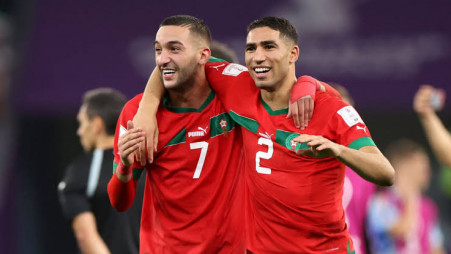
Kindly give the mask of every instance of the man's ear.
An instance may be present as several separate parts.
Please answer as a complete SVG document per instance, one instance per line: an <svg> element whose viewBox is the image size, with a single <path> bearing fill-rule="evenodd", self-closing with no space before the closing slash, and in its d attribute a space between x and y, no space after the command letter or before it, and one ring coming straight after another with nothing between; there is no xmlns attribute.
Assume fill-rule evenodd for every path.
<svg viewBox="0 0 451 254"><path fill-rule="evenodd" d="M199 64L204 65L207 63L210 58L211 54L211 50L208 48L202 48L200 52L200 55Z"/></svg>
<svg viewBox="0 0 451 254"><path fill-rule="evenodd" d="M92 127L93 127L96 134L100 134L104 132L105 132L105 128L106 128L105 124L103 120L100 116L93 116L92 120Z"/></svg>
<svg viewBox="0 0 451 254"><path fill-rule="evenodd" d="M294 63L298 60L299 56L299 46L297 45L293 45L291 48L290 53L289 60L290 58L290 63Z"/></svg>

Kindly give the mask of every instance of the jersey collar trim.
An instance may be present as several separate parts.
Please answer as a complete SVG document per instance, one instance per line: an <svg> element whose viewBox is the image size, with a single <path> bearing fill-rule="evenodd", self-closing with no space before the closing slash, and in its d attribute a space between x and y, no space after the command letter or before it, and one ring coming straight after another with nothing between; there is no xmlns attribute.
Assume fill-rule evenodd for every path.
<svg viewBox="0 0 451 254"><path fill-rule="evenodd" d="M277 110L272 110L268 104L262 99L261 95L260 94L260 99L262 103L263 106L270 115L281 115L288 114L288 108L281 109Z"/></svg>
<svg viewBox="0 0 451 254"><path fill-rule="evenodd" d="M204 102L199 109L192 108L176 107L172 107L168 105L168 100L169 98L166 94L163 98L163 106L170 111L176 113L181 113L198 112L198 113L203 111L211 102L214 98L215 94L216 93L212 90L207 98Z"/></svg>

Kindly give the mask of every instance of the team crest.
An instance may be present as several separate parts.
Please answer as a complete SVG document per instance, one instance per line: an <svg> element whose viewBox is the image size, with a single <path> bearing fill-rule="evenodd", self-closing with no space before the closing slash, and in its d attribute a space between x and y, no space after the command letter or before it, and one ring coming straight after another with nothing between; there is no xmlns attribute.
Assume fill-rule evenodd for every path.
<svg viewBox="0 0 451 254"><path fill-rule="evenodd" d="M291 134L286 138L285 143L286 148L290 149L291 150L297 150L301 148L301 143L295 142L293 139L301 135L297 133L293 133L295 134Z"/></svg>
<svg viewBox="0 0 451 254"><path fill-rule="evenodd" d="M223 119L221 119L220 123L219 121L219 126L220 126L223 133L227 138L228 135L227 127L228 123L227 120Z"/></svg>

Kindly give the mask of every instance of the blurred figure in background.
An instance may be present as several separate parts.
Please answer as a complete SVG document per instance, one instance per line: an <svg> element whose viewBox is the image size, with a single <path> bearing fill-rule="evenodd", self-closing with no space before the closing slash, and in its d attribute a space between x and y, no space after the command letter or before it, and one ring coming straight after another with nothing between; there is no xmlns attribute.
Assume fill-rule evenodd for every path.
<svg viewBox="0 0 451 254"><path fill-rule="evenodd" d="M411 140L401 139L389 145L385 153L388 158L394 167L396 172L395 183L392 188L385 188L372 197L368 211L367 231L370 241L370 247L371 253L406 253L410 254L445 253L443 243L443 235L439 226L438 217L438 210L434 202L422 193L428 188L430 180L430 162L427 154L424 148Z"/></svg>
<svg viewBox="0 0 451 254"><path fill-rule="evenodd" d="M107 184L110 178L113 167L112 165L115 127L120 113L126 101L125 95L115 90L107 88L99 88L87 92L84 96L77 118L79 125L77 132L84 150L85 154L74 161L67 169L64 177L57 187L63 212L66 218L70 220L77 243L81 253L93 253L97 254L108 253L138 253L139 245L139 230L142 202L135 202L134 206L126 213L120 214L111 207L107 192ZM144 192L140 189L138 193Z"/></svg>
<svg viewBox="0 0 451 254"><path fill-rule="evenodd" d="M218 41L212 40L211 43L210 47L211 53L212 56L226 61L226 62L233 63L239 63L237 55L234 51L234 50L225 44Z"/></svg>
<svg viewBox="0 0 451 254"><path fill-rule="evenodd" d="M343 204L346 214L346 220L352 240L353 240L356 253L363 254L367 253L367 246L365 232L365 224L368 202L376 190L376 185L363 179L349 167L346 167L346 173L343 188ZM328 83L339 92L343 100L352 106L354 106L354 101L345 87L336 83Z"/></svg>
<svg viewBox="0 0 451 254"><path fill-rule="evenodd" d="M414 98L414 109L418 115L427 137L428 141L439 161L443 164L449 167L451 166L451 158L450 154L451 148L451 136L435 112L443 108L446 94L443 89L437 89L429 85L423 85L418 90Z"/></svg>

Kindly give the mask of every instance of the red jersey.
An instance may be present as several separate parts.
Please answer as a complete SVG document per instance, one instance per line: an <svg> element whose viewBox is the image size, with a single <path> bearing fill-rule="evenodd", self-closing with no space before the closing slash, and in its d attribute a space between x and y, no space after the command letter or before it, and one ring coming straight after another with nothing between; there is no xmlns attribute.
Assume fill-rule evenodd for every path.
<svg viewBox="0 0 451 254"><path fill-rule="evenodd" d="M245 253L244 228L244 183L240 164L242 141L241 130L229 116L215 95L213 90L200 109L168 107L165 98L157 113L157 118L159 125L159 134L158 149L152 164L146 166L147 173L140 232L140 253ZM142 94L140 94L126 104L119 118L116 132L115 151L115 166L121 161L118 153L117 142L120 133L126 131L127 121L132 120L137 111ZM142 170L139 165L133 164L133 176L136 181ZM120 184L112 179L109 184ZM117 198L110 195L111 199ZM127 198L133 200L133 196Z"/></svg>
<svg viewBox="0 0 451 254"><path fill-rule="evenodd" d="M374 144L367 128L354 108L337 98L321 92L316 93L314 114L306 129L300 130L295 127L292 119L286 119L287 109L273 111L261 98L260 91L255 85L246 68L237 64L209 63L207 67L207 78L233 119L242 126L245 163L246 203L246 237L248 250L255 253L350 253L354 251L351 239L346 226L342 199L345 165L332 157L321 159L304 156L299 156L289 149L295 144L290 141L302 133L322 136L332 141L355 149ZM297 144L298 147L309 147L305 144Z"/></svg>

